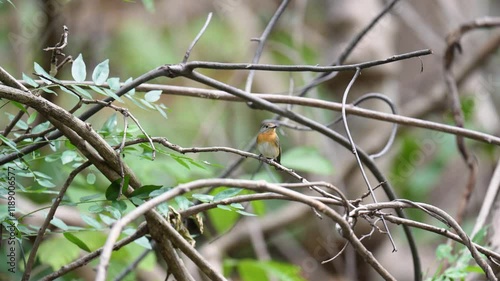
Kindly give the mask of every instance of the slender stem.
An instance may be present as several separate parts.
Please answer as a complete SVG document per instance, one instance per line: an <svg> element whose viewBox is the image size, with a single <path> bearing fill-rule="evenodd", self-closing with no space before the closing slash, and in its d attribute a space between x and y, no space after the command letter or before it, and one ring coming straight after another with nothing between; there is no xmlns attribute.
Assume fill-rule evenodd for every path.
<svg viewBox="0 0 500 281"><path fill-rule="evenodd" d="M254 56L252 60L252 64L255 64L259 61L263 51L265 43L269 35L276 24L278 20L285 10L289 3L289 0L283 0L273 16L267 25L262 34L258 39L258 45ZM255 76L255 70L251 70L248 75L245 87L245 92L251 92L251 90L254 74Z"/></svg>

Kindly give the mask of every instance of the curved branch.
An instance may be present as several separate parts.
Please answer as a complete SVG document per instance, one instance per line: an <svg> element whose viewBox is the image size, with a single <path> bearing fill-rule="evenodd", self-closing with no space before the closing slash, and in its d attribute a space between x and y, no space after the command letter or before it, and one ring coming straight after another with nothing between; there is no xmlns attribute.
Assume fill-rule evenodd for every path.
<svg viewBox="0 0 500 281"><path fill-rule="evenodd" d="M114 224L110 232L102 253L100 262L97 271L96 281L104 281L106 274L106 265L110 258L111 248L123 228L136 218L161 203L190 191L205 187L224 186L230 186L239 187L256 191L269 191L284 195L291 198L295 198L299 201L310 206L326 215L339 224L342 229L344 236L353 246L363 259L371 265L381 276L387 280L395 280L386 269L384 269L368 250L364 246L355 235L347 221L343 219L341 215L322 203L306 196L302 194L280 186L262 181L239 180L231 179L204 179L182 184L146 202L135 209Z"/></svg>

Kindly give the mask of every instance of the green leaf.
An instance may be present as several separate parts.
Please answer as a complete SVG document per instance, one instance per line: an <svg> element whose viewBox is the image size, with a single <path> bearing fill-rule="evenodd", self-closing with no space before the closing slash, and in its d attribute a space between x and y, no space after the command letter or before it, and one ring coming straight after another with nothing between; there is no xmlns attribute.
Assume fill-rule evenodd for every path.
<svg viewBox="0 0 500 281"><path fill-rule="evenodd" d="M34 62L34 69L36 74L47 77L52 79L53 77L44 70L38 63ZM48 80L43 78L43 77L39 77L48 84L52 84L54 83Z"/></svg>
<svg viewBox="0 0 500 281"><path fill-rule="evenodd" d="M144 203L145 201L137 197L132 197L130 198L129 198L132 204L135 204L133 205L138 206Z"/></svg>
<svg viewBox="0 0 500 281"><path fill-rule="evenodd" d="M18 120L16 123L16 127L20 128L22 130L27 130L29 127L27 123L22 120Z"/></svg>
<svg viewBox="0 0 500 281"><path fill-rule="evenodd" d="M121 86L120 85L120 78L116 77L112 77L114 78L109 78L107 81L109 86L111 90L116 91L118 91L119 90Z"/></svg>
<svg viewBox="0 0 500 281"><path fill-rule="evenodd" d="M167 115L162 106L161 107L162 103L161 105L153 104L153 105L160 114L166 119L168 119Z"/></svg>
<svg viewBox="0 0 500 281"><path fill-rule="evenodd" d="M243 280L267 280L267 274L271 274L281 281L307 281L300 276L300 269L298 266L290 264L272 261L257 261L248 259L238 262L238 270ZM255 278L255 276L260 276L262 273L265 279Z"/></svg>
<svg viewBox="0 0 500 281"><path fill-rule="evenodd" d="M38 177L46 179L50 179L48 180L52 179L52 177L48 175L38 171L33 171L33 174Z"/></svg>
<svg viewBox="0 0 500 281"><path fill-rule="evenodd" d="M134 98L135 97L130 95L130 94L125 94L125 97L129 99L131 101L138 107L144 110L146 110L148 109L144 106Z"/></svg>
<svg viewBox="0 0 500 281"><path fill-rule="evenodd" d="M483 227L478 231L472 239L472 241L478 244L483 244L488 233L488 227Z"/></svg>
<svg viewBox="0 0 500 281"><path fill-rule="evenodd" d="M35 120L38 114L38 112L34 111L36 112L31 113L27 121L27 124L32 124Z"/></svg>
<svg viewBox="0 0 500 281"><path fill-rule="evenodd" d="M258 216L255 214L251 213L241 210L237 210L236 212L242 215L247 216Z"/></svg>
<svg viewBox="0 0 500 281"><path fill-rule="evenodd" d="M452 252L452 248L450 245L444 244L439 244L436 250L436 256L438 260L442 260L446 259L447 261L452 262L456 259L453 255Z"/></svg>
<svg viewBox="0 0 500 281"><path fill-rule="evenodd" d="M467 266L466 268L465 266L465 271L469 273L477 273L485 275L484 274L484 273L483 269L479 266Z"/></svg>
<svg viewBox="0 0 500 281"><path fill-rule="evenodd" d="M163 187L160 185L144 185L134 190L129 196L130 197L141 197L142 199L143 195L145 197L149 196L150 193Z"/></svg>
<svg viewBox="0 0 500 281"><path fill-rule="evenodd" d="M269 280L266 271L260 266L253 261L248 261L244 260L244 261L239 262L237 268L242 281L265 280Z"/></svg>
<svg viewBox="0 0 500 281"><path fill-rule="evenodd" d="M119 201L113 201L111 204L111 206L123 213L127 208L127 206L126 202L122 200L117 200Z"/></svg>
<svg viewBox="0 0 500 281"><path fill-rule="evenodd" d="M54 95L58 96L56 92L46 87L41 87L40 89L45 92L50 94L54 94Z"/></svg>
<svg viewBox="0 0 500 281"><path fill-rule="evenodd" d="M102 85L107 79L109 75L109 59L106 59L106 60L97 65L94 70L92 75L92 79L96 85Z"/></svg>
<svg viewBox="0 0 500 281"><path fill-rule="evenodd" d="M88 175L87 173L86 181L88 184L93 185L96 181L96 175L93 173L89 173Z"/></svg>
<svg viewBox="0 0 500 281"><path fill-rule="evenodd" d="M161 96L162 92L161 90L154 90L147 92L145 95L145 100L151 103L153 103L159 100Z"/></svg>
<svg viewBox="0 0 500 281"><path fill-rule="evenodd" d="M86 245L84 241L80 240L79 238L72 234L68 232L63 233L63 234L66 239L77 246L81 249L87 252L91 252L90 248Z"/></svg>
<svg viewBox="0 0 500 281"><path fill-rule="evenodd" d="M214 201L214 196L206 194L192 194L192 198L199 200L200 202L207 203Z"/></svg>
<svg viewBox="0 0 500 281"><path fill-rule="evenodd" d="M67 150L62 153L61 160L62 164L64 165L68 163L73 162L78 155L76 151L71 150Z"/></svg>
<svg viewBox="0 0 500 281"><path fill-rule="evenodd" d="M49 188L52 188L56 186L56 185L51 182L51 181L44 179L37 179L37 183L41 186Z"/></svg>
<svg viewBox="0 0 500 281"><path fill-rule="evenodd" d="M281 161L283 165L292 169L323 175L329 175L333 172L333 168L332 164L321 155L319 153L316 148L312 147L300 147L289 150L283 154Z"/></svg>
<svg viewBox="0 0 500 281"><path fill-rule="evenodd" d="M88 98L88 99L92 99L92 95L86 90L82 88L77 85L70 85L70 87L71 87L78 93L82 96L84 96Z"/></svg>
<svg viewBox="0 0 500 281"><path fill-rule="evenodd" d="M120 195L120 186L123 180L123 190L126 190L128 186L128 182L130 177L131 176L127 175L123 178L119 178L113 181L108 187L105 192L105 196L107 200L113 201L117 200Z"/></svg>
<svg viewBox="0 0 500 281"><path fill-rule="evenodd" d="M93 85L89 85L89 88L98 93L105 96L108 96L108 94L104 92L101 88L98 87Z"/></svg>
<svg viewBox="0 0 500 281"><path fill-rule="evenodd" d="M109 96L118 101L124 103L123 99L122 99L111 90L106 88L103 88L103 91L107 94L105 95Z"/></svg>
<svg viewBox="0 0 500 281"><path fill-rule="evenodd" d="M147 101L143 99L139 99L140 103L141 103L150 109L155 109L155 107Z"/></svg>
<svg viewBox="0 0 500 281"><path fill-rule="evenodd" d="M233 208L229 207L231 206L223 205L217 205L217 208L227 211L234 212Z"/></svg>
<svg viewBox="0 0 500 281"><path fill-rule="evenodd" d="M22 74L22 79L29 85L35 88L39 87L39 84L35 82L32 78L23 73Z"/></svg>
<svg viewBox="0 0 500 281"><path fill-rule="evenodd" d="M38 258L42 264L48 265L54 270L58 270L58 269L76 259L80 253L80 249L73 244L67 240L60 237L56 237L44 240L41 244L37 253ZM63 250L57 250L59 249L65 249Z"/></svg>
<svg viewBox="0 0 500 281"><path fill-rule="evenodd" d="M73 79L77 82L84 82L86 78L87 73L86 70L86 66L81 53L80 53L74 61L73 60L71 71Z"/></svg>
<svg viewBox="0 0 500 281"><path fill-rule="evenodd" d="M178 157L172 157L175 161L183 166L189 170L190 168L189 166L185 161Z"/></svg>
<svg viewBox="0 0 500 281"><path fill-rule="evenodd" d="M115 223L117 220L110 217L101 213L102 214L99 214L100 219L107 225L111 225Z"/></svg>
<svg viewBox="0 0 500 281"><path fill-rule="evenodd" d="M130 89L127 93L128 95L133 96L135 93L135 88ZM126 85L132 82L133 81L132 77L129 77L124 83L124 85Z"/></svg>
<svg viewBox="0 0 500 281"><path fill-rule="evenodd" d="M96 205L89 206L88 211L92 213L100 213L104 211L104 208L102 206L95 204Z"/></svg>
<svg viewBox="0 0 500 281"><path fill-rule="evenodd" d="M79 199L81 201L79 202L84 202L96 199L101 197L103 195L100 193L96 193L98 194L87 195L89 196L84 196Z"/></svg>
<svg viewBox="0 0 500 281"><path fill-rule="evenodd" d="M115 113L113 113L106 121L101 129L103 131L110 133L114 132L115 129L117 125L117 114Z"/></svg>
<svg viewBox="0 0 500 281"><path fill-rule="evenodd" d="M61 229L62 230L67 230L68 228L68 227L62 220L55 217L54 216L50 222L50 224L51 224Z"/></svg>
<svg viewBox="0 0 500 281"><path fill-rule="evenodd" d="M11 101L12 104L23 112L25 113L29 113L28 112L26 108L23 104L20 103L15 101Z"/></svg>
<svg viewBox="0 0 500 281"><path fill-rule="evenodd" d="M32 133L38 133L43 131L47 129L50 125L50 123L48 121L40 124L39 124L33 128Z"/></svg>
<svg viewBox="0 0 500 281"><path fill-rule="evenodd" d="M9 139L8 139L2 135L0 133L0 138L1 142L0 143L2 142L17 152L20 153L18 149L16 148L16 144Z"/></svg>
<svg viewBox="0 0 500 281"><path fill-rule="evenodd" d="M84 222L95 229L101 229L102 227L100 223L94 218L90 216L85 214L81 214L81 217Z"/></svg>
<svg viewBox="0 0 500 281"><path fill-rule="evenodd" d="M233 203L229 205L231 207L235 209L244 210L244 206L242 204L238 203Z"/></svg>
<svg viewBox="0 0 500 281"><path fill-rule="evenodd" d="M214 195L214 201L218 201L233 197L242 191L244 189L238 188L228 188Z"/></svg>
<svg viewBox="0 0 500 281"><path fill-rule="evenodd" d="M230 207L224 206L228 208L230 212L228 212L225 210L218 208L211 209L207 212L211 222L213 223L217 233L222 233L226 231L231 228L240 216L238 213L234 212L230 209ZM221 204L217 207L222 206Z"/></svg>
<svg viewBox="0 0 500 281"><path fill-rule="evenodd" d="M146 237L142 236L144 237L137 238L139 239L134 240L134 244L135 243L141 246L146 249L150 250L152 249L151 245L149 241Z"/></svg>
<svg viewBox="0 0 500 281"><path fill-rule="evenodd" d="M186 197L182 196L177 196L174 198L177 204L179 209L182 210L188 209L193 203L189 201Z"/></svg>
<svg viewBox="0 0 500 281"><path fill-rule="evenodd" d="M105 210L109 212L113 217L114 218L118 220L121 218L121 214L119 210L114 207L110 206L106 206L105 209ZM113 202L117 202L119 201L115 201Z"/></svg>
<svg viewBox="0 0 500 281"><path fill-rule="evenodd" d="M78 95L67 88L59 85L58 87L63 91L71 95L72 96L79 98L81 98Z"/></svg>

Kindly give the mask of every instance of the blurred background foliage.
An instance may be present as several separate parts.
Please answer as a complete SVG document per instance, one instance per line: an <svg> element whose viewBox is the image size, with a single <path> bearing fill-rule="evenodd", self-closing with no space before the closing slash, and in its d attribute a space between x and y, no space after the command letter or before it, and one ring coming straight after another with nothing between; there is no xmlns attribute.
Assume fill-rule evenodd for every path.
<svg viewBox="0 0 500 281"><path fill-rule="evenodd" d="M119 77L121 82L138 76L160 65L178 63L210 12L215 14L207 30L192 52L190 60L225 62L250 62L257 43L250 40L259 37L278 5L279 1L109 1L39 0L33 1L0 1L0 65L20 80L24 74L33 78L35 61L48 71L50 54L41 50L58 42L64 24L70 29L69 41L64 53L75 58L81 53L87 68L87 78L98 64L109 58L110 77ZM383 92L396 102L401 114L452 124L445 97L439 98L421 111L413 111L429 97L442 92L441 57L446 34L462 22L486 15L498 15L500 5L495 1L403 1L370 32L347 62L382 59L395 54L426 48L432 48L435 55L365 70L352 90L352 99L368 92ZM225 272L238 272L240 280L265 280L265 272L282 280L301 280L289 276L300 276L308 280L330 280L341 275L370 281L370 273L345 271L356 257L348 250L346 256L326 265L318 264L338 252L343 244L330 223L315 218L308 209L282 227L265 232L274 261L257 263L248 237L228 249L224 263ZM383 8L383 0L366 3L343 1L293 1L268 39L261 63L327 65L335 59L349 40ZM117 105L129 108L150 136L162 136L181 146L225 146L243 149L254 138L262 120L274 116L270 113L251 109L245 104L163 94L158 102L166 106L166 118L156 110L140 108L129 101ZM466 169L456 149L454 136L412 128L403 128L389 154L378 162L401 197L416 201L429 202L454 214L465 182ZM283 129L280 133L283 150L282 162L312 180L326 180L343 189L353 199L366 191L350 152L315 133ZM103 230L133 207L129 202L124 205L106 200L104 192L110 183L91 166L78 176L68 191L64 203L72 209L73 221L63 218L56 232L66 228L93 250L101 246L106 237ZM183 155L163 149L151 163L149 145L136 145L126 150L124 159L144 184L168 187L202 178L215 177L239 157L224 153L212 153ZM68 175L84 159L70 142L62 138L27 158L33 172L18 173L20 212L43 214ZM466 118L466 127L498 135L498 57L496 53L462 84L462 103ZM39 276L57 269L81 255L82 249L60 235L51 235L39 250ZM252 92L289 94L291 85L296 90L307 84L315 75L310 73L257 72L252 88ZM371 152L381 149L389 134L390 124L354 117L350 120L356 142ZM470 218L476 214L499 152L491 145L468 142L480 162L480 176L468 212ZM400 280L408 280L408 252L404 249L392 255L384 235L374 235L366 244ZM123 134L123 119L111 109L104 109L88 121L112 144L117 144ZM310 92L309 96L338 102L352 74L341 73L336 78L321 85ZM231 229L241 215L239 206L207 212L213 228L219 234ZM256 173L259 163L247 160L232 177L262 179L275 182L291 181L279 173L263 168ZM431 273L436 270L434 248L445 240L417 230L417 240L429 246L423 248L424 269ZM133 243L114 254L109 272L112 277L141 253L144 247ZM263 219L291 209L290 203L267 201L253 202L247 211ZM248 71L202 70L204 74L234 86L244 88ZM464 57L473 59L476 49L499 31L481 31L464 38ZM339 113L295 106L298 112L326 124ZM78 99L59 90L47 98L65 108L70 108ZM14 104L2 101L0 127L5 127L19 109ZM142 271L159 273L154 255L150 254L139 266L141 272L131 274L127 280L135 280ZM176 79L158 78L152 83L196 87L206 87L181 78ZM24 249L29 252L28 234L37 230L37 221L31 222L24 223ZM88 279L92 273L85 269L66 276L60 280ZM189 195L168 204L181 209L196 199ZM66 66L56 77L62 80L73 80L70 66ZM364 107L388 111L385 105L369 101ZM39 122L26 117L18 132ZM132 124L128 130L130 139L143 134ZM409 212L412 219L429 220L420 211ZM405 249L405 240L394 227L398 244ZM368 227L362 225L356 230L366 234ZM201 245L211 237L196 237ZM277 237L285 238L286 251ZM459 57L457 68L467 62ZM314 266L307 265L308 257L315 261ZM416 18L407 17L410 12L416 13ZM335 129L344 133L340 123ZM215 196L224 189L212 191ZM419 72L421 62L425 71Z"/></svg>

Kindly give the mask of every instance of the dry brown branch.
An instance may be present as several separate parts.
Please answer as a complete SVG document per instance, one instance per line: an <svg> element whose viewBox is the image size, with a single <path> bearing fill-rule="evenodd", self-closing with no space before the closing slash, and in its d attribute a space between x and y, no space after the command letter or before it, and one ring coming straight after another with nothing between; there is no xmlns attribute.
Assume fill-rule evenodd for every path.
<svg viewBox="0 0 500 281"><path fill-rule="evenodd" d="M340 225L344 238L346 238L366 262L370 264L381 276L387 280L395 280L378 262L368 250L363 245L355 235L352 230L348 222L343 219L340 215L322 203L294 191L276 185L261 181L238 180L232 179L203 179L180 185L142 204L125 216L113 226L104 247L98 269L96 280L105 280L106 272L106 266L110 257L111 252L111 248L124 226L125 226L138 217L157 205L174 197L199 188L214 186L230 186L239 187L261 192L264 191L269 191L288 196L310 206L326 215Z"/></svg>
<svg viewBox="0 0 500 281"><path fill-rule="evenodd" d="M461 136L489 144L500 145L500 138L496 136L476 131L425 120L400 115L392 114L367 109L347 104L346 107L346 114L358 116L394 123L401 125L422 128ZM163 94L193 97L197 98L219 100L238 102L242 102L242 99L223 91L198 88L153 84L143 84L135 89L138 91L163 90ZM279 104L291 104L331 110L340 112L342 109L342 104L340 103L311 98L281 95L279 94L267 94L253 93L251 94L268 101ZM73 81L62 81L62 83L67 85L78 84ZM93 85L93 82L87 82L83 85ZM103 87L109 87L106 83Z"/></svg>
<svg viewBox="0 0 500 281"><path fill-rule="evenodd" d="M491 28L500 26L500 18L482 18L462 25L457 29L449 34L446 39L447 44L443 61L445 83L447 85L451 111L456 125L463 128L464 126L464 117L461 106L459 96L457 84L455 79L451 71L452 65L454 61L455 52L461 52L462 50L460 40L464 34L472 30L483 28ZM465 188L463 196L459 204L457 214L457 220L459 224L462 222L468 202L471 196L475 186L478 170L476 157L472 154L469 151L465 145L464 138L458 135L456 138L458 148L469 170L469 176Z"/></svg>

